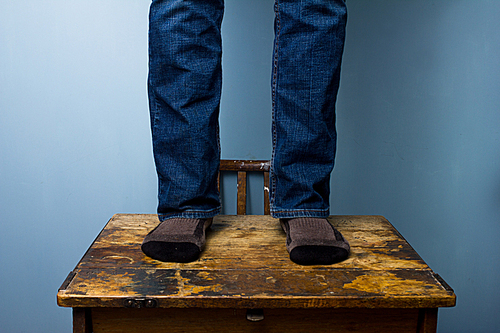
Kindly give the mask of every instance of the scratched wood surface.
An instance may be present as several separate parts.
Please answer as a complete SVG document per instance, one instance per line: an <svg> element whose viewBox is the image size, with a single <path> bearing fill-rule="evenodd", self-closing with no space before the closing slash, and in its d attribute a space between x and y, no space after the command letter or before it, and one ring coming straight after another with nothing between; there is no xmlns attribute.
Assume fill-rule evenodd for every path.
<svg viewBox="0 0 500 333"><path fill-rule="evenodd" d="M156 215L140 214L117 214L110 220L74 270L60 288L57 297L59 305L69 307L125 307L128 299L153 298L159 308L183 308L188 307L211 308L431 308L455 306L455 293L426 264L389 222L382 216L330 216L329 221L337 227L351 244L351 253L348 259L338 264L329 266L299 266L290 261L285 246L285 236L277 220L269 216L216 216L208 238L206 248L198 261L186 264L161 262L146 257L139 248L145 235L159 223Z"/></svg>

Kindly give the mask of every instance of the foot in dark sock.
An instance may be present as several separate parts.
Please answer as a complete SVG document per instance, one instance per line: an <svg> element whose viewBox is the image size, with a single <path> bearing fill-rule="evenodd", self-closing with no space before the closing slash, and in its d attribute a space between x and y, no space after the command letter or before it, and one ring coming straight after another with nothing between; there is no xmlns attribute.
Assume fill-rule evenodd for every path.
<svg viewBox="0 0 500 333"><path fill-rule="evenodd" d="M162 222L152 231L145 237L141 247L142 251L148 256L154 259L166 262L177 262L184 263L194 261L198 259L200 254L204 247L206 238L206 230L212 225L212 219L199 219L177 218L172 218Z"/></svg>
<svg viewBox="0 0 500 333"><path fill-rule="evenodd" d="M298 264L305 265L327 265L336 263L344 260L348 257L350 249L349 244L340 233L326 219L320 218L295 218L293 219L280 219L281 225L287 236L286 246L292 261Z"/></svg>

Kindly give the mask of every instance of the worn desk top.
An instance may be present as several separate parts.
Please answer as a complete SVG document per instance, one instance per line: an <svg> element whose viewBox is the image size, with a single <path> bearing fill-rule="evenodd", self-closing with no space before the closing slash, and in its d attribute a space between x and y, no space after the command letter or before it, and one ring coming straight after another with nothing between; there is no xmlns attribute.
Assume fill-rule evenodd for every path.
<svg viewBox="0 0 500 333"><path fill-rule="evenodd" d="M433 308L454 306L456 298L451 288L433 272L391 224L382 216L330 216L329 221L340 230L351 245L351 256L345 261L331 266L300 266L290 261L285 246L285 236L277 220L269 216L217 216L209 233L206 248L198 261L186 264L161 262L146 257L139 248L144 236L160 222L154 214L116 214L107 224L74 270L62 285L57 295L58 305L69 307L125 307L130 299L154 299L154 305L163 308L175 307L230 308Z"/></svg>

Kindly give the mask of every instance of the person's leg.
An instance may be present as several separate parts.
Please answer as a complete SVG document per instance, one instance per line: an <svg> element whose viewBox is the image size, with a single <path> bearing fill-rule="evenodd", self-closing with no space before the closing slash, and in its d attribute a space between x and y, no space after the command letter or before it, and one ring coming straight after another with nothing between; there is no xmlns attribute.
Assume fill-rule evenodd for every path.
<svg viewBox="0 0 500 333"><path fill-rule="evenodd" d="M153 149L159 185L158 192L158 215L163 224L145 238L142 248L147 255L165 261L194 260L202 249L204 242L204 232L211 218L220 212L220 201L217 186L217 179L220 154L218 131L219 127L218 120L222 80L221 57L222 53L221 26L224 8L223 0L153 0L150 10L149 46L149 70L148 83Z"/></svg>
<svg viewBox="0 0 500 333"><path fill-rule="evenodd" d="M330 174L333 169L336 149L335 104L339 86L341 62L344 44L347 13L345 2L341 0L310 0L306 1L284 0L275 0L275 37L273 79L273 154L271 168L271 213L275 218L280 218L284 229L287 233L287 247L293 261L306 264L321 263L331 263L347 258L349 246L338 232L331 227L326 218L329 214Z"/></svg>

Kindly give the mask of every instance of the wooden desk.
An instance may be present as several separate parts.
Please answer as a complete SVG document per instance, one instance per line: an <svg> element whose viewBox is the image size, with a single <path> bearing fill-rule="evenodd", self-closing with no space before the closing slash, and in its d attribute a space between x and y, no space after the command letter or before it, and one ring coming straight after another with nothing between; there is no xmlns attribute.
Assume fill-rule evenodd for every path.
<svg viewBox="0 0 500 333"><path fill-rule="evenodd" d="M371 332L436 332L438 307L455 306L456 297L452 289L432 271L390 223L382 216L331 216L329 221L337 227L351 244L351 255L345 262L329 266L300 266L290 261L285 246L285 236L276 220L268 216L217 216L208 237L206 249L198 261L186 264L159 262L146 257L139 248L145 235L158 224L157 215L116 214L107 224L77 266L70 274L59 290L57 297L58 305L73 308L74 332ZM253 309L264 309L262 313Z"/></svg>

